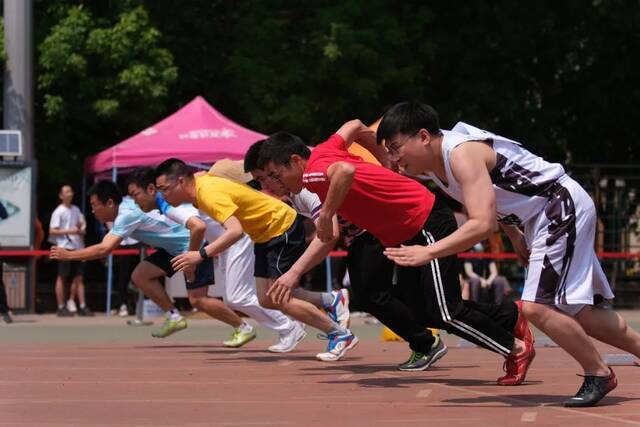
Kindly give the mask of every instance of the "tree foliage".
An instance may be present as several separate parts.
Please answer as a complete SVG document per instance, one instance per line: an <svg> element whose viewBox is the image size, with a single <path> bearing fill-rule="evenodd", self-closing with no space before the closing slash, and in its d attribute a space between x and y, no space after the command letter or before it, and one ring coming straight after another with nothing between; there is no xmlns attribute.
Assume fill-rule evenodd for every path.
<svg viewBox="0 0 640 427"><path fill-rule="evenodd" d="M438 108L444 128L461 119L519 140L547 158L568 163L637 163L633 124L639 121L640 81L634 65L640 46L640 3L628 0L545 2L441 2L373 0L321 0L313 3L284 0L234 2L203 0L120 0L102 1L36 0L37 110L37 150L41 165L41 182L78 181L83 158L123 139L182 106L196 95L202 95L233 120L267 134L282 128L297 133L312 144L323 140L344 121L356 116L368 122L377 119L389 105L410 98L419 98Z"/></svg>

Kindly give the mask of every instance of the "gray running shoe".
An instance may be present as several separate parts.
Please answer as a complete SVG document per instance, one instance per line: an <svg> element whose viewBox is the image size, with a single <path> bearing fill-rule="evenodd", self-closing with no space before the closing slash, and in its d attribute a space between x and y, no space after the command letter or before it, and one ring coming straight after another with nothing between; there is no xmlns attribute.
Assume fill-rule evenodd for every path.
<svg viewBox="0 0 640 427"><path fill-rule="evenodd" d="M448 350L446 346L438 334L435 337L436 340L432 346L429 353L425 354L413 351L409 359L405 362L397 366L400 371L423 371L429 369L431 365L444 356Z"/></svg>

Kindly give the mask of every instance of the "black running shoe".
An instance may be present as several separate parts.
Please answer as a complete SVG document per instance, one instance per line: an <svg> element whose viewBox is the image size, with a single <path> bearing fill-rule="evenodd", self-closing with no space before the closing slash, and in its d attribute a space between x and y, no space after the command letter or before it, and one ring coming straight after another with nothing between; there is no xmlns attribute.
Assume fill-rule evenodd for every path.
<svg viewBox="0 0 640 427"><path fill-rule="evenodd" d="M423 371L429 369L431 365L444 356L449 351L439 335L436 335L434 344L433 344L429 353L425 354L413 351L410 358L405 362L397 366L400 371Z"/></svg>
<svg viewBox="0 0 640 427"><path fill-rule="evenodd" d="M59 308L58 309L56 313L56 316L61 317L73 317L74 315L74 313L73 313L66 308L66 305L65 307Z"/></svg>
<svg viewBox="0 0 640 427"><path fill-rule="evenodd" d="M610 367L610 376L584 376L583 384L575 396L563 402L563 406L568 407L589 407L594 406L607 394L617 387L617 380L615 374Z"/></svg>
<svg viewBox="0 0 640 427"><path fill-rule="evenodd" d="M13 323L13 320L11 314L9 312L5 312L7 313L4 313L2 317L3 317L4 322L8 324Z"/></svg>
<svg viewBox="0 0 640 427"><path fill-rule="evenodd" d="M79 316L88 317L92 317L96 315L87 307L80 307L78 310L78 314Z"/></svg>

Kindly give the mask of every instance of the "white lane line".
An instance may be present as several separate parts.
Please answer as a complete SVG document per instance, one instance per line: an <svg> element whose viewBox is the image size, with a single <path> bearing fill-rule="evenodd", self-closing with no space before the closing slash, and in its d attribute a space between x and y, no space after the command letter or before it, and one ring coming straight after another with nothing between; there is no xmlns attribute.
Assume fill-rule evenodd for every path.
<svg viewBox="0 0 640 427"><path fill-rule="evenodd" d="M346 380L351 378L352 376L353 378L353 374L343 374L338 377L338 379L342 380Z"/></svg>
<svg viewBox="0 0 640 427"><path fill-rule="evenodd" d="M423 389L419 391L416 396L418 398L428 398L432 391L431 389Z"/></svg>
<svg viewBox="0 0 640 427"><path fill-rule="evenodd" d="M282 361L277 364L280 366L288 366L294 363L292 362L294 361Z"/></svg>
<svg viewBox="0 0 640 427"><path fill-rule="evenodd" d="M524 412L521 417L520 421L523 422L535 422L537 417L537 412Z"/></svg>

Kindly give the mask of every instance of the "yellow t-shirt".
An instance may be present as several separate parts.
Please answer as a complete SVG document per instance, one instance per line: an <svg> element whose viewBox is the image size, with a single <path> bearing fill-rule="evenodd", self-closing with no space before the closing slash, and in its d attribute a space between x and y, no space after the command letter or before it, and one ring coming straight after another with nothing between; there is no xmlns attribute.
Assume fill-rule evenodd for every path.
<svg viewBox="0 0 640 427"><path fill-rule="evenodd" d="M293 224L297 215L295 210L284 203L274 198L245 185L223 178L207 175L195 177L196 195L196 201L197 207L213 219L222 224L230 217L234 216L238 219L247 235L256 243L264 243L285 233Z"/></svg>

